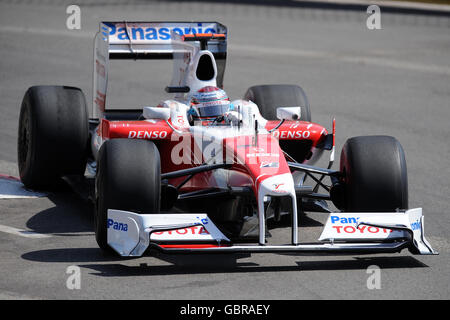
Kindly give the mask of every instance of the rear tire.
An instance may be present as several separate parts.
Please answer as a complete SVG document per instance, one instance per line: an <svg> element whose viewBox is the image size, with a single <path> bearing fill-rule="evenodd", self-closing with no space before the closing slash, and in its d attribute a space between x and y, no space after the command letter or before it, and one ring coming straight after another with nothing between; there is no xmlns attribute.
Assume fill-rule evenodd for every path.
<svg viewBox="0 0 450 320"><path fill-rule="evenodd" d="M258 106L261 114L266 120L277 120L276 113L276 109L279 107L288 107L301 106L301 115L300 120L305 121L311 121L311 114L308 100L304 91L300 86L281 84L279 85L258 85L250 87L245 94L244 99L252 101Z"/></svg>
<svg viewBox="0 0 450 320"><path fill-rule="evenodd" d="M393 137L387 136L361 136L351 138L347 140L341 152L340 169L344 174L344 193L343 210L350 212L393 212L399 209L408 209L408 191L407 172L405 156L403 149L398 140Z"/></svg>
<svg viewBox="0 0 450 320"><path fill-rule="evenodd" d="M94 222L97 243L101 249L111 252L111 250L107 243L107 209L113 209L131 211L137 213L158 213L160 209L161 183L160 174L160 155L158 150L153 142L144 140L124 139L113 139L105 141L100 149L98 159L98 165L96 181L96 212Z"/></svg>
<svg viewBox="0 0 450 320"><path fill-rule="evenodd" d="M311 114L308 100L304 91L300 86L281 84L279 85L259 85L250 87L245 94L244 99L252 101L257 105L262 116L267 120L277 120L276 113L276 109L279 107L286 107L301 106L301 115L299 120L310 122L311 120ZM297 161L301 163L311 156L311 152L312 141L308 140L296 141L298 140L280 140L279 143L281 148L288 154Z"/></svg>
<svg viewBox="0 0 450 320"><path fill-rule="evenodd" d="M27 90L22 102L19 120L18 143L18 164L20 177L25 186L34 189L53 187L61 176L74 174L79 176L85 173L89 132L88 131L88 116L85 97L81 90L77 88L62 86L33 86Z"/></svg>

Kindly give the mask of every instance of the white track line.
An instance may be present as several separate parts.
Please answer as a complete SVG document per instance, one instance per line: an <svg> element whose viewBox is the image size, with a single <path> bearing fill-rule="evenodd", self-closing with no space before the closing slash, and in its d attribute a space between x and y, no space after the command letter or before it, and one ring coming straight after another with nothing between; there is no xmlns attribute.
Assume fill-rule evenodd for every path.
<svg viewBox="0 0 450 320"><path fill-rule="evenodd" d="M0 199L24 199L39 198L47 195L44 193L27 190L22 183L19 178L2 174L0 174Z"/></svg>
<svg viewBox="0 0 450 320"><path fill-rule="evenodd" d="M2 232L20 236L28 238L50 238L51 236L52 235L37 233L32 231L20 229L8 226L2 225L0 225L0 232Z"/></svg>

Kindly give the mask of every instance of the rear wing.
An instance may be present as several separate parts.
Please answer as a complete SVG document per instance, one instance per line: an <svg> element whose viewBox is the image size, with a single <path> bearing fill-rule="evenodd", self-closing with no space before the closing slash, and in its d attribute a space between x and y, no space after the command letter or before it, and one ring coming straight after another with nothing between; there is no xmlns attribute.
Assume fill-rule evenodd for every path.
<svg viewBox="0 0 450 320"><path fill-rule="evenodd" d="M218 37L209 37L207 49L213 54L217 65L217 85L222 87L226 58L226 43L227 27L217 22L123 22L101 22L99 26L99 32L95 35L94 46L93 102L92 118L101 118L105 110L109 63L109 59L172 59L185 51L182 41L189 41L190 45L195 45L202 49L204 43L200 38L206 34L222 35ZM185 38L185 35L192 35Z"/></svg>

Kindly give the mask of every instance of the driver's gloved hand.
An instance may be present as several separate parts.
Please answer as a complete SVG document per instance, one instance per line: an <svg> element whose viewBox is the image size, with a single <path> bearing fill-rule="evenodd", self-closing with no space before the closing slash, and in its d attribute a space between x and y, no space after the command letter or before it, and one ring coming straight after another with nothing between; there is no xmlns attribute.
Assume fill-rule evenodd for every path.
<svg viewBox="0 0 450 320"><path fill-rule="evenodd" d="M242 115L236 111L228 111L224 116L227 122L228 123L232 123L232 125L238 125L240 121L242 124Z"/></svg>

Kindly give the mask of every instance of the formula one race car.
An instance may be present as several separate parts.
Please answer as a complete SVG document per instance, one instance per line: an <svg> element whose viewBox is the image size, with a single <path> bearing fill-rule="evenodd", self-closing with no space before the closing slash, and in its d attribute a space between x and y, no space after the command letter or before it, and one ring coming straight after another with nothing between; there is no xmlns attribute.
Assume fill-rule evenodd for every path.
<svg viewBox="0 0 450 320"><path fill-rule="evenodd" d="M342 149L339 170L332 170L335 147L335 130L334 119L331 133L311 120L310 106L303 89L296 85L259 85L248 88L244 99L230 100L223 89L226 54L227 28L218 22L102 22L95 38L94 59L94 80L92 114L88 116L85 99L80 89L63 86L33 86L26 93L21 107L18 144L18 158L20 177L26 187L34 189L48 189L62 177L68 181L96 181L90 197L95 203L95 232L99 248L125 256L140 256L150 247L169 252L282 252L305 253L392 253L407 248L414 254L437 254L424 237L422 208L409 209L406 162L402 147L395 138L387 136L361 136L348 139ZM107 86L109 59L174 59L172 83L166 89L172 99L131 110L107 109ZM300 243L298 233L301 213L307 211L327 212L329 216L317 243ZM283 218L292 221L291 243L278 245L267 244L268 221L275 223ZM313 166L325 150L331 152L328 168ZM331 201L338 210L331 210L326 201Z"/></svg>

